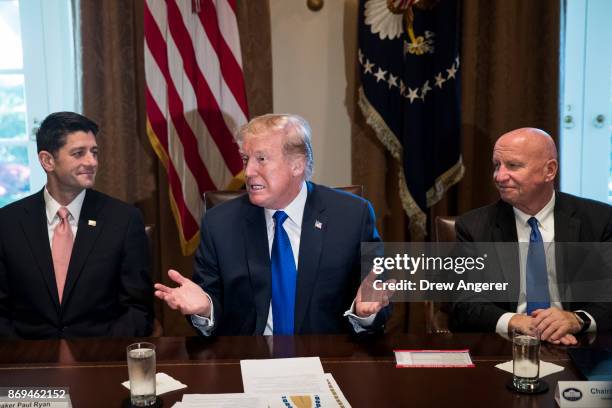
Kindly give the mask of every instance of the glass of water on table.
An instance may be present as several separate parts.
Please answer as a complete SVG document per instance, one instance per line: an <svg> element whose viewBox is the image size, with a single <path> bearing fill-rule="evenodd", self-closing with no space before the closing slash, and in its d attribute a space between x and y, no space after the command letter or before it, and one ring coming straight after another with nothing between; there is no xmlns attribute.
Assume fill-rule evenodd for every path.
<svg viewBox="0 0 612 408"><path fill-rule="evenodd" d="M153 406L156 402L156 362L155 345L147 342L141 342L132 344L127 347L127 358L130 386L130 394L132 406L141 407Z"/></svg>
<svg viewBox="0 0 612 408"><path fill-rule="evenodd" d="M535 328L526 333L516 330L512 331L513 355L513 369L512 388L516 391L530 394L543 392L548 389L547 384L539 379L540 369L540 355L541 333Z"/></svg>

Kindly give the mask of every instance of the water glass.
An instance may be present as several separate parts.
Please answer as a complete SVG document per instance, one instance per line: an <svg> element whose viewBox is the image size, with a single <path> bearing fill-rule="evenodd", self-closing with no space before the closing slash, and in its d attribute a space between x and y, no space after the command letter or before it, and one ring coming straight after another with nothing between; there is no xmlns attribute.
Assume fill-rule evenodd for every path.
<svg viewBox="0 0 612 408"><path fill-rule="evenodd" d="M539 385L539 374L540 360L539 356L540 350L540 334L537 330L533 330L529 333L524 333L517 330L512 332L513 350L513 386L516 390L529 393L536 391Z"/></svg>
<svg viewBox="0 0 612 408"><path fill-rule="evenodd" d="M141 407L153 406L156 402L156 362L155 345L151 343L142 342L132 344L127 347L127 360L129 376L131 402L132 406Z"/></svg>

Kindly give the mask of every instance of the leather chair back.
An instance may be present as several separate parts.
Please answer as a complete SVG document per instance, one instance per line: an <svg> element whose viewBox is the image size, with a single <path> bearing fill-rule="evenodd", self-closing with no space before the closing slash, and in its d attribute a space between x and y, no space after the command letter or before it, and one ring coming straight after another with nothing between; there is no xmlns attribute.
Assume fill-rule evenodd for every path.
<svg viewBox="0 0 612 408"><path fill-rule="evenodd" d="M203 193L203 213L215 206L238 197L244 194L246 194L246 190L217 190ZM349 185L351 186L337 187L337 189L349 192L359 196L363 197L363 185Z"/></svg>
<svg viewBox="0 0 612 408"><path fill-rule="evenodd" d="M425 301L425 311L426 331L430 334L445 334L450 333L449 326L449 318L451 306L449 303L441 302ZM452 242L456 241L455 224L456 217L448 216L437 216L434 221L434 226L433 237L435 242Z"/></svg>
<svg viewBox="0 0 612 408"><path fill-rule="evenodd" d="M436 216L434 224L434 238L436 242L454 242L456 239L455 227L455 223L456 217L450 216Z"/></svg>

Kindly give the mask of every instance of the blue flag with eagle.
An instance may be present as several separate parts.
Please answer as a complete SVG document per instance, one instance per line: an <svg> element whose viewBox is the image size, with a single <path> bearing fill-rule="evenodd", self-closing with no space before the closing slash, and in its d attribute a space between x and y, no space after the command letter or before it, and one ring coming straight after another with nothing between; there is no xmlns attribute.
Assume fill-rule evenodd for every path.
<svg viewBox="0 0 612 408"><path fill-rule="evenodd" d="M359 93L359 105L368 123L395 159L401 162L399 191L403 207L412 222L426 231L426 209L441 199L446 190L461 179L464 171L460 150L459 73L460 23L460 2L455 0L360 0L358 56L362 83Z"/></svg>

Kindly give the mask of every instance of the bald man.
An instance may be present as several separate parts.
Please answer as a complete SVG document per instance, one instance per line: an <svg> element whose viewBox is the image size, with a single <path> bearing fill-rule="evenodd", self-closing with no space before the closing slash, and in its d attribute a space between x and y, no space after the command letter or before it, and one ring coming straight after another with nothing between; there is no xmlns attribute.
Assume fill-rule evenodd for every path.
<svg viewBox="0 0 612 408"><path fill-rule="evenodd" d="M606 204L554 191L554 181L558 171L557 149L553 140L546 132L533 128L521 128L502 135L495 144L492 158L494 166L493 180L500 194L500 200L494 204L471 211L458 218L456 225L457 240L467 242L529 242L532 234L541 234L541 242L612 242L612 207ZM546 272L545 283L548 287L548 300L534 309L527 296L531 281L527 275L527 255L520 257L516 270L520 271L522 284L517 302L499 303L455 303L451 320L451 331L497 332L504 335L516 329L527 333L537 327L543 339L554 344L572 345L577 343L575 335L583 332L612 331L612 311L609 303L580 303L562 302L555 290L558 274L565 271L558 271L554 255L548 252L552 246L545 246Z"/></svg>

